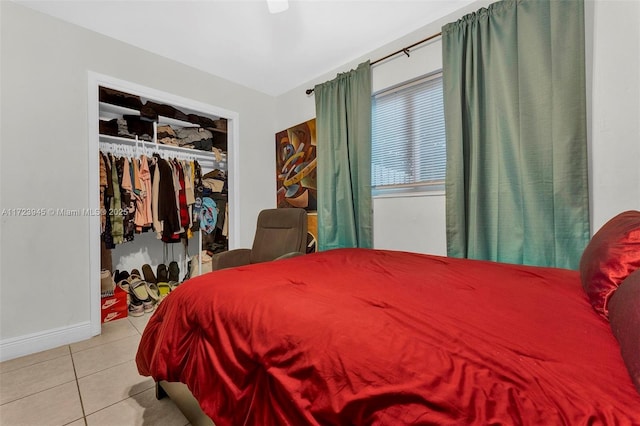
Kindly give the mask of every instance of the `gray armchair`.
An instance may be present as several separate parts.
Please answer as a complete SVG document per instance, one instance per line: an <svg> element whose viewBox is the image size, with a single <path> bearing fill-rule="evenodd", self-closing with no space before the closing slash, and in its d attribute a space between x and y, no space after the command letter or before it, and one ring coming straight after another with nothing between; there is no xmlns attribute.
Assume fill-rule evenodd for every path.
<svg viewBox="0 0 640 426"><path fill-rule="evenodd" d="M307 214L305 210L300 208L279 208L260 211L257 221L257 226L252 249L236 249L215 254L212 259L212 269L215 270L291 257L306 254L307 240Z"/></svg>

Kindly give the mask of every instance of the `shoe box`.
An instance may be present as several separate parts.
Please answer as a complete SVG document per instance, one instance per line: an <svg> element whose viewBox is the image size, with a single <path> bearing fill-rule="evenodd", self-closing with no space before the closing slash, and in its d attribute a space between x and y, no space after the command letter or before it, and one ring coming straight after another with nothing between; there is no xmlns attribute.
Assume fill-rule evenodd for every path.
<svg viewBox="0 0 640 426"><path fill-rule="evenodd" d="M103 293L101 296L101 321L104 323L120 319L127 318L128 314L127 299L127 293L119 287L116 286L113 292Z"/></svg>

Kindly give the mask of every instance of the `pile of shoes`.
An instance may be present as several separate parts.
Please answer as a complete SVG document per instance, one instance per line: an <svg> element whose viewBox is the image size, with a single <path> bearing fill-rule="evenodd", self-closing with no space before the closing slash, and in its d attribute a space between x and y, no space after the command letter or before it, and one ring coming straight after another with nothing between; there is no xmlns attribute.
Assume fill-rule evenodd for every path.
<svg viewBox="0 0 640 426"><path fill-rule="evenodd" d="M141 316L147 313L153 312L158 304L178 285L179 268L177 262L171 262L168 268L163 264L158 265L156 275L149 264L142 265L142 275L138 269L133 269L130 273L126 271L116 271L115 276L116 285L127 292L128 315L136 317Z"/></svg>

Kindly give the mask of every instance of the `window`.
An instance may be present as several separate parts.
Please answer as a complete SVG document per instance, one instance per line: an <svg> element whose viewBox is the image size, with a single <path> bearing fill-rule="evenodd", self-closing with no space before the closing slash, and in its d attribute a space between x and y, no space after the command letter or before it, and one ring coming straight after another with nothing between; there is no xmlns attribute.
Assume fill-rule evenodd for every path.
<svg viewBox="0 0 640 426"><path fill-rule="evenodd" d="M390 192L402 192L444 189L445 169L446 156L442 72L434 74L374 94L372 102L372 184L375 194Z"/></svg>

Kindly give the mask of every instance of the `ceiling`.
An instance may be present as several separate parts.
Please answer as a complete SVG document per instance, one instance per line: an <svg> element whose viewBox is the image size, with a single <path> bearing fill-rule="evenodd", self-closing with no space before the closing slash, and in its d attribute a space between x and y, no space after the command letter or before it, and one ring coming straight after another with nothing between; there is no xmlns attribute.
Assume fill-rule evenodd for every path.
<svg viewBox="0 0 640 426"><path fill-rule="evenodd" d="M14 0L18 3L75 24L256 90L275 96L299 86L364 55L389 42L393 41L470 3L475 0L290 0L288 10L277 14L270 14L265 0L135 0L122 1L110 0Z"/></svg>

